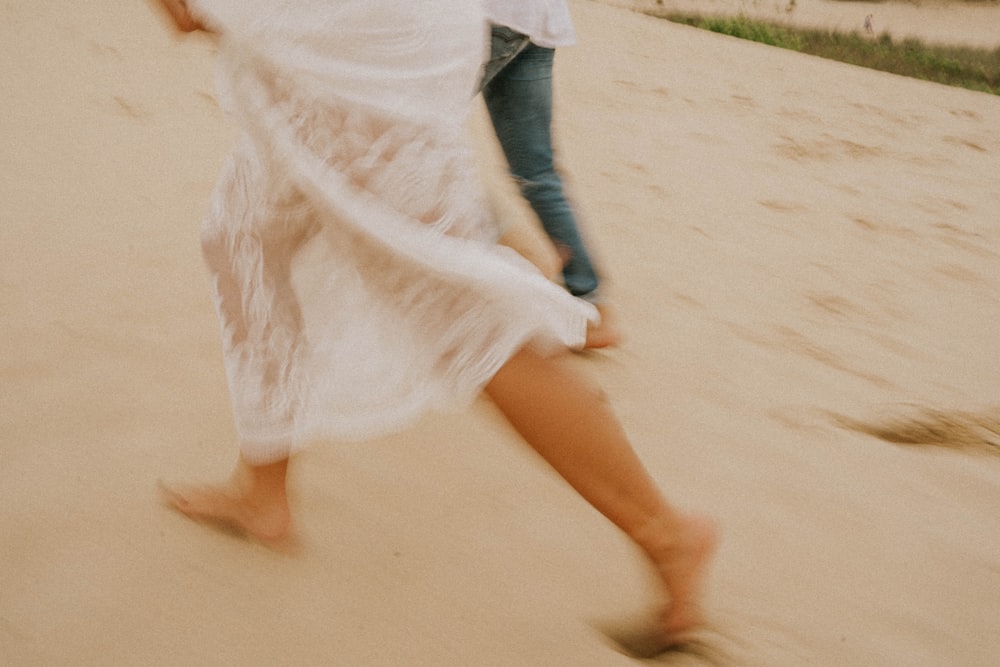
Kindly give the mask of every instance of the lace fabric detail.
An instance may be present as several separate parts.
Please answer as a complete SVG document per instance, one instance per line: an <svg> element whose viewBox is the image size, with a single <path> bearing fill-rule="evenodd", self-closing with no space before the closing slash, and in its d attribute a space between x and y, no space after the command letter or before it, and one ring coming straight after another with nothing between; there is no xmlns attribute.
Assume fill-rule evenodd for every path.
<svg viewBox="0 0 1000 667"><path fill-rule="evenodd" d="M512 251L494 244L496 232L464 133L464 117L481 63L483 26L462 0L413 3L435 11L415 12L409 3L369 0L365 2L276 3L266 41L255 39L254 28L221 29L219 93L246 133L222 172L203 230L203 252L213 280L235 417L244 457L259 464L287 455L291 448L317 438L364 439L402 428L426 410L466 406L510 356L527 343L548 349L582 345L593 307L569 296ZM364 51L356 51L358 33L365 35ZM198 9L207 11L214 0L202 0ZM221 11L213 25L225 25Z"/></svg>

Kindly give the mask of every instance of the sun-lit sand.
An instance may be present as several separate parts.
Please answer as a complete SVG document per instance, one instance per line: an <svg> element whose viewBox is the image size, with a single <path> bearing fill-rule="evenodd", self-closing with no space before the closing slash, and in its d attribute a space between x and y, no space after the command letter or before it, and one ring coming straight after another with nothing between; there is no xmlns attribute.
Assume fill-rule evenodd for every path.
<svg viewBox="0 0 1000 667"><path fill-rule="evenodd" d="M573 0L580 44L557 54L557 133L561 158L629 337L625 347L575 360L602 384L652 473L678 505L715 514L725 531L707 600L713 623L703 637L710 664L771 667L992 665L1000 653L1000 463L995 430L1000 400L1000 98L857 68L668 23L607 3ZM215 319L199 251L198 222L235 131L214 104L211 40L174 37L148 3L122 0L0 2L1 299L5 323L0 371L0 665L610 666L635 664L612 649L595 626L640 614L655 602L647 573L624 540L522 447L485 402L464 414L431 416L407 433L370 443L315 445L294 462L291 491L304 542L297 554L277 553L186 521L157 503L156 480L213 480L227 473L236 452ZM894 444L875 436L906 432L906 418L931 415L943 446ZM980 40L986 7L948 6L957 39ZM866 5L799 0L797 13L850 5L844 24L861 24ZM499 202L512 215L515 242L539 238L513 201ZM875 28L906 33L888 20L905 6L878 4ZM938 27L937 8L904 7ZM473 125L485 150L491 149L478 107ZM706 664L699 655L677 655L666 664Z"/></svg>

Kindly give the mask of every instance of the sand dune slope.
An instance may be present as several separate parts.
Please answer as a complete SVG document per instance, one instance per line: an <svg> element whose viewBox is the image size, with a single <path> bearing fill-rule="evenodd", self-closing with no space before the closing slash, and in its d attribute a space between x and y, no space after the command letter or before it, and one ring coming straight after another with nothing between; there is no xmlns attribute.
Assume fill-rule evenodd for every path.
<svg viewBox="0 0 1000 667"><path fill-rule="evenodd" d="M714 624L705 636L710 665L990 665L1000 652L995 620L1000 616L1000 458L989 443L1000 397L1000 99L878 73L680 27L603 4L574 1L580 44L557 56L557 131L562 162L631 337L624 348L575 360L601 382L654 475L677 503L718 515L726 533L709 594ZM297 555L278 554L187 522L159 506L156 479L211 479L227 473L235 452L214 316L198 248L198 221L234 131L213 102L210 40L172 38L146 4L120 0L84 3L0 1L2 259L0 294L5 319L0 370L0 663L14 665L564 665L601 667L634 664L608 647L592 623L638 612L654 601L645 572L623 540L522 448L485 403L466 414L430 417L406 434L372 443L315 446L297 460L292 483L304 544ZM850 427L903 419L923 409L982 420L972 449L897 445ZM666 664L706 664L699 655L677 655Z"/></svg>

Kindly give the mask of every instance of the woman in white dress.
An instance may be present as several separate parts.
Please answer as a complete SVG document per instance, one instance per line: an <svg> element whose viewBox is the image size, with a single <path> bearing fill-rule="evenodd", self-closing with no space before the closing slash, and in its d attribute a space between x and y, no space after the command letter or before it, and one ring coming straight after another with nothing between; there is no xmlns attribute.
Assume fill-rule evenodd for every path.
<svg viewBox="0 0 1000 667"><path fill-rule="evenodd" d="M401 429L427 410L465 406L484 390L525 440L594 507L624 531L648 557L663 581L667 602L656 629L664 646L675 643L701 622L699 587L717 538L710 520L680 514L666 502L643 467L601 395L565 363L566 349L582 346L594 307L570 296L510 250L499 246L463 132L485 45L485 27L478 3L462 0L410 3L386 0L160 0L181 30L207 29L219 36L219 97L244 132L221 177L203 228L203 250L213 281L240 449L233 479L219 486L163 490L168 504L194 519L230 525L267 544L287 540L293 528L285 490L288 461L296 448L314 439L367 439Z"/></svg>

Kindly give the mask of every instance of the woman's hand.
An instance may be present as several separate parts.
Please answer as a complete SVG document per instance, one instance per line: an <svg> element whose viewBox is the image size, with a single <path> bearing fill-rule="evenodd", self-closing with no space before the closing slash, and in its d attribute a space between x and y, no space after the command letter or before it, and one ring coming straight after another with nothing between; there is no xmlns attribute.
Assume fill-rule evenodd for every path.
<svg viewBox="0 0 1000 667"><path fill-rule="evenodd" d="M205 26L192 16L188 9L186 0L153 0L162 8L166 11L173 21L178 30L185 32L191 32L199 30L206 30Z"/></svg>

